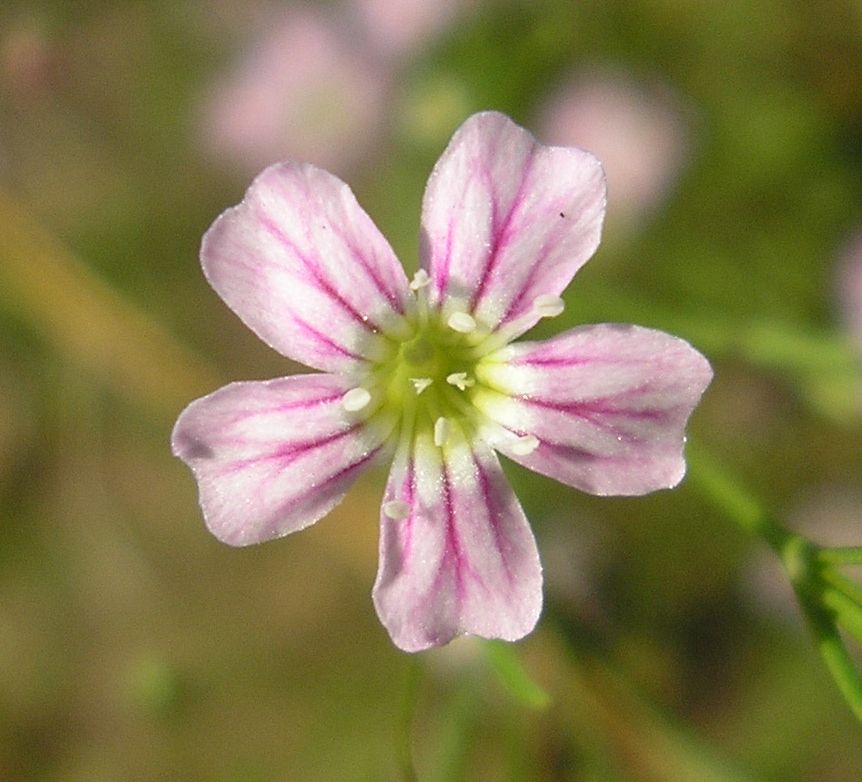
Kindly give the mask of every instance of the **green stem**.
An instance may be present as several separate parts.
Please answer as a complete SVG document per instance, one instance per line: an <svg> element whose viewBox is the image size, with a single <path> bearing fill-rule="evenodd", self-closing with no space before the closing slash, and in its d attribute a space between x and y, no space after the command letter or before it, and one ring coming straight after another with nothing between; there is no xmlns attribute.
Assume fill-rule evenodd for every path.
<svg viewBox="0 0 862 782"><path fill-rule="evenodd" d="M505 689L515 698L527 707L534 709L543 709L549 706L551 702L550 695L538 684L533 680L521 661L518 648L510 643L490 640L483 643L483 648L487 659L491 668Z"/></svg>
<svg viewBox="0 0 862 782"><path fill-rule="evenodd" d="M862 722L862 680L841 639L834 621L825 608L811 601L806 594L798 591L799 600L815 640L816 645L830 672L846 701L858 719Z"/></svg>
<svg viewBox="0 0 862 782"><path fill-rule="evenodd" d="M862 585L861 585L850 579L843 574L832 569L824 569L821 574L821 578L831 587L856 603L862 610Z"/></svg>
<svg viewBox="0 0 862 782"><path fill-rule="evenodd" d="M825 565L862 564L862 546L857 546L853 547L825 548L819 550L816 555L818 561Z"/></svg>
<svg viewBox="0 0 862 782"><path fill-rule="evenodd" d="M821 594L821 604L834 614L835 622L846 629L858 642L862 644L862 607L855 601L839 591L827 589Z"/></svg>
<svg viewBox="0 0 862 782"><path fill-rule="evenodd" d="M405 690L400 717L397 725L396 752L402 782L418 782L418 777L414 765L412 745L412 731L414 719L418 703L422 671L420 659L414 655L408 661L406 676Z"/></svg>
<svg viewBox="0 0 862 782"><path fill-rule="evenodd" d="M808 540L785 529L764 509L760 502L744 489L701 449L695 447L689 449L689 463L691 467L691 479L716 506L743 529L765 541L780 557L793 584L799 601L812 632L817 647L838 687L854 714L862 721L862 680L839 634L831 609L824 605L826 594L840 595L851 590L850 600L857 596L857 585L830 569L822 570L814 567L820 554ZM823 588L824 579L839 586L840 592Z"/></svg>
<svg viewBox="0 0 862 782"><path fill-rule="evenodd" d="M738 482L721 468L706 451L695 445L689 444L687 451L690 479L712 503L747 532L762 539L781 556L796 536L777 523L773 517L767 513L758 500L740 486Z"/></svg>

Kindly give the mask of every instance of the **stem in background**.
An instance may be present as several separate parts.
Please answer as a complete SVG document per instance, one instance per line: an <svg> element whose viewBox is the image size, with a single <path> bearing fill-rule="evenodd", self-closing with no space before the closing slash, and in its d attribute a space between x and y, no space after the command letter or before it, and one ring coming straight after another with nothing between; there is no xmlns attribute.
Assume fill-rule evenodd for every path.
<svg viewBox="0 0 862 782"><path fill-rule="evenodd" d="M843 696L858 719L862 722L862 680L843 642L833 619L823 606L809 599L807 595L797 589L797 594L808 624L814 636L816 646Z"/></svg>
<svg viewBox="0 0 862 782"><path fill-rule="evenodd" d="M6 194L0 192L0 307L6 308L49 342L59 355L66 357L111 387L126 399L161 416L173 416L192 399L221 385L223 381L211 367L172 337L157 320L121 296L76 258Z"/></svg>
<svg viewBox="0 0 862 782"><path fill-rule="evenodd" d="M711 355L733 355L757 366L806 375L828 375L858 378L861 360L856 348L848 337L791 323L752 320L734 323L725 318L700 313L694 314L650 304L607 289L603 289L594 302L579 302L578 311L583 318L601 317L611 310L621 320L654 325L689 339L700 349Z"/></svg>
<svg viewBox="0 0 862 782"><path fill-rule="evenodd" d="M406 675L405 689L400 716L398 720L396 742L396 753L402 782L418 782L413 758L412 743L412 732L415 714L417 709L422 672L421 661L417 655L411 655L408 661Z"/></svg>
<svg viewBox="0 0 862 782"><path fill-rule="evenodd" d="M690 480L717 506L730 518L747 532L762 539L783 558L793 540L798 538L775 521L773 517L765 511L760 502L741 487L732 477L725 473L711 457L699 447L689 444L687 448L687 461L689 466Z"/></svg>
<svg viewBox="0 0 862 782"><path fill-rule="evenodd" d="M839 623L852 636L860 643L862 643L862 606L842 593L836 590L827 590L823 593L821 601L823 605L835 618L835 622Z"/></svg>
<svg viewBox="0 0 862 782"><path fill-rule="evenodd" d="M819 550L816 555L817 559L821 564L828 565L843 565L862 564L862 546L857 547L850 547L828 548Z"/></svg>
<svg viewBox="0 0 862 782"><path fill-rule="evenodd" d="M711 501L743 529L767 543L779 556L792 583L819 652L846 701L858 719L862 722L862 679L842 640L836 621L838 617L834 609L827 606L829 592L836 588L827 586L831 582L842 588L834 594L839 597L849 591L848 584L852 586L851 600L858 588L854 583L820 565L823 553L805 538L784 528L766 512L759 501L754 498L702 451L694 447L690 453L691 479Z"/></svg>

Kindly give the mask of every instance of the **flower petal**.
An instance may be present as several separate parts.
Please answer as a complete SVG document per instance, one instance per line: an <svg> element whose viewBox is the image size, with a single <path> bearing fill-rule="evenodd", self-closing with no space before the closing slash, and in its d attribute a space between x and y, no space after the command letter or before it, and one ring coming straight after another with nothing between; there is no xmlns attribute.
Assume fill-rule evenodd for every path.
<svg viewBox="0 0 862 782"><path fill-rule="evenodd" d="M513 344L488 357L476 371L481 384L473 392L474 405L508 431L504 437L489 436L495 447L520 464L595 495L638 495L675 485L684 477L684 427L713 374L707 359L682 340L654 330L633 326L605 324L576 328L546 342ZM539 446L525 454L518 444L526 436L537 437Z"/></svg>
<svg viewBox="0 0 862 782"><path fill-rule="evenodd" d="M374 600L378 615L397 646L409 652L447 643L459 633L472 633L483 637L516 640L533 630L541 609L541 568L535 543L525 516L492 451L481 441L470 444L459 433L452 432L444 449L434 446L430 433L418 434L413 451L401 450L390 474L381 517L380 567L374 589ZM396 518L390 518L386 511L395 506L399 511Z"/></svg>
<svg viewBox="0 0 862 782"><path fill-rule="evenodd" d="M317 521L339 503L358 474L383 451L393 422L346 410L341 400L350 387L345 380L329 375L301 375L260 382L233 383L191 403L179 417L172 435L173 452L191 467L198 482L200 502L208 529L221 541L239 546L276 538L301 529Z"/></svg>
<svg viewBox="0 0 862 782"><path fill-rule="evenodd" d="M349 187L332 174L307 164L281 163L264 170L252 184L242 202L219 216L203 238L201 260L208 281L236 313L262 339L284 355L315 368L331 371L346 371L384 351L383 334L401 335L406 327L403 317L408 301L407 279L392 249L357 202Z"/></svg>
<svg viewBox="0 0 862 782"><path fill-rule="evenodd" d="M432 172L425 193L422 212L423 264L432 277L430 299L448 311L468 311L489 329L518 320L517 336L539 319L531 314L536 296L558 296L598 246L605 207L605 179L599 162L590 154L577 148L545 147L502 113L486 112L472 116L457 131Z"/></svg>

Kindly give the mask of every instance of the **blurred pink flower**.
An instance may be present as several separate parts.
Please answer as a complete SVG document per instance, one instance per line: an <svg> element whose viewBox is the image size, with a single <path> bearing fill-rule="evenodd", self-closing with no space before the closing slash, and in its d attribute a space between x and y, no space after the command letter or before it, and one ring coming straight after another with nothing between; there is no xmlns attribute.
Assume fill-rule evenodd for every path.
<svg viewBox="0 0 862 782"><path fill-rule="evenodd" d="M429 178L422 206L422 267L410 283L387 242L341 180L309 164L285 163L269 167L254 181L242 203L221 215L205 235L200 256L207 280L243 321L276 351L322 372L259 382L234 383L190 404L176 422L172 450L194 470L206 524L219 539L236 546L280 537L315 523L341 501L358 475L375 461L394 459L381 508L380 566L373 594L378 614L397 646L411 652L442 644L462 633L514 640L533 630L542 604L541 565L529 524L501 469L494 450L529 468L596 495L638 495L675 485L684 476L684 426L712 375L708 362L686 342L655 330L615 324L577 327L544 342L510 343L542 319L563 312L562 291L597 248L605 209L605 180L597 159L580 149L543 146L501 113L473 115L458 129Z"/></svg>
<svg viewBox="0 0 862 782"><path fill-rule="evenodd" d="M848 241L840 254L838 266L838 296L842 319L851 336L855 341L860 350L862 350L862 230Z"/></svg>
<svg viewBox="0 0 862 782"><path fill-rule="evenodd" d="M244 169L255 171L274 161L290 158L306 160L341 173L348 171L373 149L380 133L389 86L389 72L365 54L336 23L322 12L297 6L283 15L225 80L214 86L205 110L204 143L215 154Z"/></svg>
<svg viewBox="0 0 862 782"><path fill-rule="evenodd" d="M419 49L453 22L469 0L347 0L370 44L387 57L402 57Z"/></svg>
<svg viewBox="0 0 862 782"><path fill-rule="evenodd" d="M49 91L56 81L57 71L56 54L49 39L36 23L22 20L7 24L0 35L0 88L7 87L16 99L30 99L41 96Z"/></svg>
<svg viewBox="0 0 862 782"><path fill-rule="evenodd" d="M648 90L621 76L596 73L573 78L551 94L540 111L540 134L549 143L578 146L590 151L601 160L606 172L611 197L609 215L631 221L636 219L660 202L680 171L688 152L688 139L679 112L668 94L655 90Z"/></svg>

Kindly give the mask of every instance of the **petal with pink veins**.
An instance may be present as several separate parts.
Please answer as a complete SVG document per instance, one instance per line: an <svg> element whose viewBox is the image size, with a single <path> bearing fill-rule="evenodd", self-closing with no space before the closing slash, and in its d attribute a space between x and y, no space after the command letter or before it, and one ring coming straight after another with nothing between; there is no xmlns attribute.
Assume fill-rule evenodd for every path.
<svg viewBox="0 0 862 782"><path fill-rule="evenodd" d="M512 344L485 359L477 372L480 383L474 390L473 400L478 409L504 429L492 428L489 440L507 456L529 468L595 495L639 495L676 485L684 476L684 429L690 415L713 376L707 360L683 340L658 331L635 326L604 324L577 328L543 342ZM518 447L530 436L535 437L533 449Z"/></svg>
<svg viewBox="0 0 862 782"><path fill-rule="evenodd" d="M535 542L523 512L492 451L481 441L469 442L458 432L453 432L444 448L435 447L430 433L418 433L412 451L400 450L389 477L381 518L380 567L374 589L374 600L378 615L397 646L411 652L446 643L458 634L469 633L488 638L516 640L533 630L541 609L541 569ZM398 511L393 519L386 511L394 506Z"/></svg>
<svg viewBox="0 0 862 782"><path fill-rule="evenodd" d="M221 541L238 547L279 537L312 525L340 502L357 476L387 450L385 443L395 422L381 413L368 417L371 407L360 412L349 412L342 402L351 385L341 378L323 374L293 376L262 382L235 382L191 403L179 417L172 435L172 451L192 468L198 483L200 503L208 529Z"/></svg>
<svg viewBox="0 0 862 782"><path fill-rule="evenodd" d="M312 367L328 371L348 371L381 356L386 349L385 335L405 336L407 327L404 317L410 293L404 272L387 241L358 203L348 186L332 174L308 164L280 163L267 168L254 181L241 204L222 213L202 239L201 262L208 280L229 306L260 338L284 355Z"/></svg>
<svg viewBox="0 0 862 782"><path fill-rule="evenodd" d="M542 146L533 136L500 113L486 112L472 116L457 131L432 172L425 193L422 210L423 264L431 276L430 297L445 311L468 311L489 329L518 321L511 338L527 330L540 316L533 312L533 301L540 296L558 296L598 246L606 199L605 179L599 161L589 153L575 148Z"/></svg>

